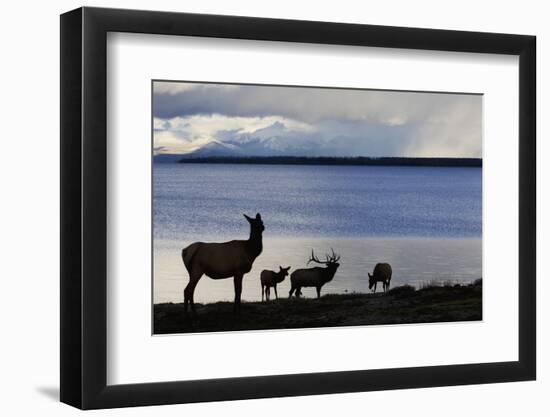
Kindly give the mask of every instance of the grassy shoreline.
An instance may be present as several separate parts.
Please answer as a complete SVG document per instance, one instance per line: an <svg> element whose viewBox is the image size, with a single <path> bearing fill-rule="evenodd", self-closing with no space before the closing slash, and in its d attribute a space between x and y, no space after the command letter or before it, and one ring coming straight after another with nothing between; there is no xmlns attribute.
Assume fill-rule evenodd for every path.
<svg viewBox="0 0 550 417"><path fill-rule="evenodd" d="M249 330L289 329L343 326L466 321L482 320L482 285L480 280L470 285L430 286L417 290L409 286L395 287L387 293L367 294L360 293L342 294L327 294L318 299L293 299L283 298L266 302L243 302L240 314L234 314L232 302L222 302L206 304L196 304L197 314L185 316L182 303L166 303L154 305L154 334L165 334Z"/></svg>

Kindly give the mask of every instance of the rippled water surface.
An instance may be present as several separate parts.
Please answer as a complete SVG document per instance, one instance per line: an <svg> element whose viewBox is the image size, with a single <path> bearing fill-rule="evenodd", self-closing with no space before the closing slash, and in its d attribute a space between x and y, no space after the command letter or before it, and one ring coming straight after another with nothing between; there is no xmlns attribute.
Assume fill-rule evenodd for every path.
<svg viewBox="0 0 550 417"><path fill-rule="evenodd" d="M248 237L248 224L241 214L261 212L265 225L264 250L245 279L243 286L243 300L260 299L259 273L263 268L274 269L279 266L304 267L312 248L322 255L332 247L342 255L341 267L333 281L324 287L323 292L367 292L366 274L378 262L390 262L394 271L392 286L407 283L415 285L432 280L466 282L481 277L482 191L481 168L325 166L249 165L213 164L154 164L154 302L181 302L183 289L188 278L180 257L180 249L195 241L221 241ZM195 299L198 303L233 299L232 279L216 281L203 277L197 288ZM278 293L287 295L289 283L284 281ZM306 289L303 294L311 297L314 292Z"/></svg>

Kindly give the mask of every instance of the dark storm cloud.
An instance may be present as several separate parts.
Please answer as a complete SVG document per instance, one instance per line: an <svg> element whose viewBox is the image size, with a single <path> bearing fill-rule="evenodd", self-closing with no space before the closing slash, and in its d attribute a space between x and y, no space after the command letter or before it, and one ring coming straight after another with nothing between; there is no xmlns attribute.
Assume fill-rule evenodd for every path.
<svg viewBox="0 0 550 417"><path fill-rule="evenodd" d="M153 108L156 127L165 133L158 138L185 138L192 143L200 136L200 143L211 140L232 141L251 144L256 141L258 147L265 145L294 152L298 149L308 148L310 153L323 152L343 155L481 156L481 96L472 95L308 88L156 82L154 86ZM209 132L206 117L217 127ZM292 123L305 125L293 128ZM272 118L280 118L274 124Z"/></svg>

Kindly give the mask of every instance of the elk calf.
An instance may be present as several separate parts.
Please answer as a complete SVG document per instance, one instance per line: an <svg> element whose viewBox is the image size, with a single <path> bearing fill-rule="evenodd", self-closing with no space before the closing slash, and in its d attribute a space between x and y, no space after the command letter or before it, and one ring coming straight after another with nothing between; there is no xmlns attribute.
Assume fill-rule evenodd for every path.
<svg viewBox="0 0 550 417"><path fill-rule="evenodd" d="M288 274L290 267L284 268L280 266L279 272L275 272L270 270L263 270L261 273L260 278L262 290L262 302L264 299L264 290L265 292L266 301L269 301L270 297L270 288L273 287L276 295L276 299L278 299L277 288L277 284L283 282L285 278Z"/></svg>
<svg viewBox="0 0 550 417"><path fill-rule="evenodd" d="M308 263L313 262L326 265L326 268L317 267L306 269L299 269L294 271L291 275L291 288L289 294L289 299L295 291L295 294L298 299L302 295L301 290L302 287L315 287L317 291L317 298L320 298L320 292L323 285L332 280L339 266L339 262L340 256L335 254L332 249L332 256L326 255L325 261L320 261L314 254L312 249L312 254L308 262Z"/></svg>
<svg viewBox="0 0 550 417"><path fill-rule="evenodd" d="M372 289L374 286L373 292L376 293L377 282L383 282L383 291L386 292L389 288L392 275L392 270L391 266L387 263L377 263L375 267L372 275L368 272L369 282L369 289Z"/></svg>

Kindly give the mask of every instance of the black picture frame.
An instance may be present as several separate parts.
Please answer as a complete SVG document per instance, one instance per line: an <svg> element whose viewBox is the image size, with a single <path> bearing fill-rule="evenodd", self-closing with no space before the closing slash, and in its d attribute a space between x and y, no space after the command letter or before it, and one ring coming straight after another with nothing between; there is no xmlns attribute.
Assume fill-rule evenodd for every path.
<svg viewBox="0 0 550 417"><path fill-rule="evenodd" d="M320 394L532 380L536 378L536 53L536 38L532 36L273 19L95 8L84 7L61 15L61 331L61 401L83 409L89 409ZM121 32L346 45L515 55L519 57L519 323L519 361L488 363L282 375L119 385L107 386L107 261L107 182L106 41L108 32Z"/></svg>

